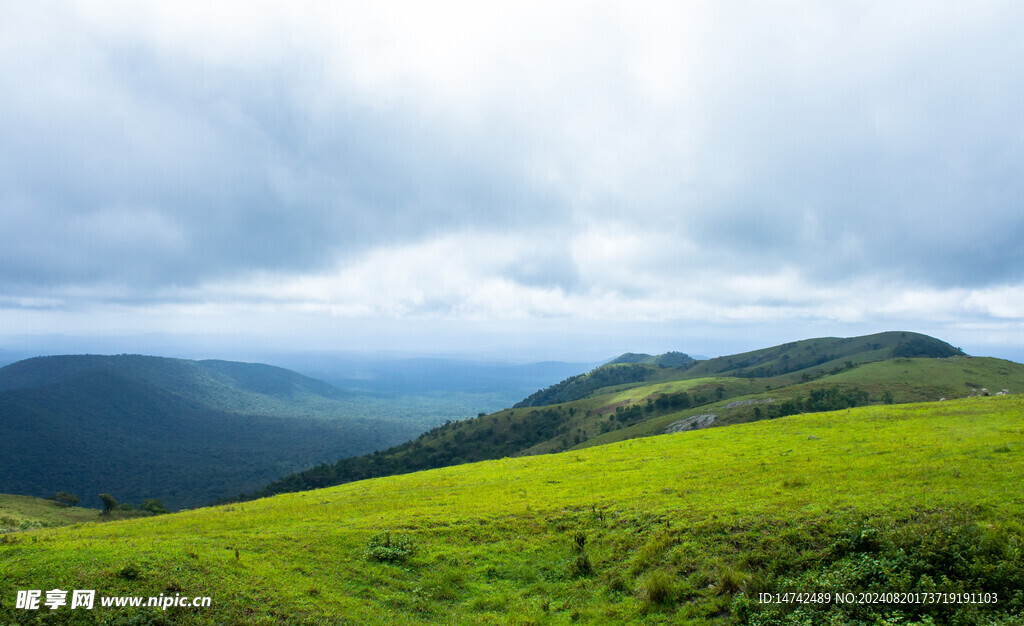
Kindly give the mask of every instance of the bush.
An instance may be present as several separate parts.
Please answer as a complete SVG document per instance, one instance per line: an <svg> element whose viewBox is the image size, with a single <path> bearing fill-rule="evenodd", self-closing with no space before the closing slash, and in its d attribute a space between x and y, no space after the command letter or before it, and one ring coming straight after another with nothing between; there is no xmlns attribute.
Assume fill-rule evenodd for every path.
<svg viewBox="0 0 1024 626"><path fill-rule="evenodd" d="M415 553L415 548L411 539L406 535L399 534L395 535L388 531L383 533L379 533L370 538L365 547L364 554L368 560L382 562L403 562Z"/></svg>
<svg viewBox="0 0 1024 626"><path fill-rule="evenodd" d="M811 568L799 561L780 562L772 575L747 582L723 569L720 591L733 594L732 613L740 623L777 624L806 623L884 623L899 612L900 617L895 623L968 623L1021 624L1016 617L1024 608L1024 554L1019 526L979 524L973 512L967 509L921 511L901 519L886 517L856 521L837 535ZM765 604L755 601L760 590L772 593L822 592L879 593L937 592L955 594L991 593L998 597L998 603L889 603Z"/></svg>

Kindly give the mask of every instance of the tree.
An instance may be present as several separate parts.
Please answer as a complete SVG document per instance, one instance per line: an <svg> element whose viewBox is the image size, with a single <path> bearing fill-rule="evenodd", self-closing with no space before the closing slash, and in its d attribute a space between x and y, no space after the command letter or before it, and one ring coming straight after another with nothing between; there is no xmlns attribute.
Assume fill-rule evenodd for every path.
<svg viewBox="0 0 1024 626"><path fill-rule="evenodd" d="M111 511L115 510L118 506L118 502L114 497L109 494L99 494L99 498L100 498L103 504L103 514L109 515Z"/></svg>
<svg viewBox="0 0 1024 626"><path fill-rule="evenodd" d="M139 507L140 510L148 511L154 514L165 514L169 512L164 506L160 500L155 498L148 498Z"/></svg>
<svg viewBox="0 0 1024 626"><path fill-rule="evenodd" d="M75 507L80 501L79 496L62 491L47 499L55 501L58 505L66 507Z"/></svg>

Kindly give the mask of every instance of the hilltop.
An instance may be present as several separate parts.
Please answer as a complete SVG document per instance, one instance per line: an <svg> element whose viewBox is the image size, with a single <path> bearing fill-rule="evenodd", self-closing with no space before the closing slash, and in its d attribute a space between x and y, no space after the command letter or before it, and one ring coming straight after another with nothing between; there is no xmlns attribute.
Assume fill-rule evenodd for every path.
<svg viewBox="0 0 1024 626"><path fill-rule="evenodd" d="M592 623L1011 623L1024 609L1024 558L1022 554L1024 502L1018 483L1024 464L1019 395L916 404L864 407L626 441L558 454L510 458L352 483L336 487L144 519L8 534L1 539L0 622L32 620L37 614L14 609L10 603L20 589L96 589L98 596L212 597L207 608L103 608L73 614L84 623L411 623ZM875 593L977 594L973 601L836 601L836 595ZM759 603L760 594L829 593L829 601ZM70 618L70 609L62 606L53 617Z"/></svg>
<svg viewBox="0 0 1024 626"><path fill-rule="evenodd" d="M242 498L328 486L356 480L512 456L557 452L652 435L697 424L714 427L799 413L874 404L915 402L965 397L982 388L1024 390L1024 365L996 359L965 356L962 351L933 337L907 332L888 332L861 337L808 339L741 354L696 361L673 352L663 358L629 353L589 372L571 377L533 394L511 408L439 426L410 441L370 455L341 459L288 476Z"/></svg>
<svg viewBox="0 0 1024 626"><path fill-rule="evenodd" d="M349 416L346 393L332 386L285 369L265 365L212 360L200 361L131 355L108 356L82 355L32 358L0 368L0 420L5 434L0 440L0 481L5 491L47 497L59 491L71 492L95 506L97 493L110 493L123 502L137 503L146 498L157 498L170 508L197 506L237 492L244 484L253 488L284 475L325 461L388 447L414 436L426 426L421 421L396 418L360 419Z"/></svg>

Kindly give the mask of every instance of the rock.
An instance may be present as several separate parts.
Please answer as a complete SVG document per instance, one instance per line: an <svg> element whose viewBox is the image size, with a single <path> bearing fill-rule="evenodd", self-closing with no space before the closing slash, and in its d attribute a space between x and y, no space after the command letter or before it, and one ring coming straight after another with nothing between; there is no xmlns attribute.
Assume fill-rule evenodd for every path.
<svg viewBox="0 0 1024 626"><path fill-rule="evenodd" d="M674 422L667 427L664 432L666 434L702 429L711 425L717 416L716 414L702 414Z"/></svg>

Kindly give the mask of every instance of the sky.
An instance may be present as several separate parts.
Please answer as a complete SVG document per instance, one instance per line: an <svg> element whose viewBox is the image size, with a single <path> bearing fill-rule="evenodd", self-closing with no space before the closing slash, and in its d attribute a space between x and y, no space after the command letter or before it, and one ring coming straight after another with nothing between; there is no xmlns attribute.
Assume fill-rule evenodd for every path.
<svg viewBox="0 0 1024 626"><path fill-rule="evenodd" d="M0 3L0 347L86 338L111 353L139 345L142 336L229 353L232 349L395 350L570 360L672 350L714 356L805 338L906 330L929 333L973 353L1024 360L1024 40L1024 3L992 1L716 2L97 2Z"/></svg>

